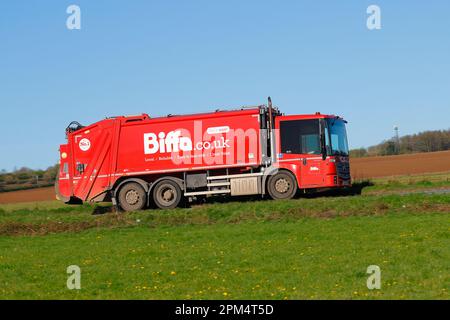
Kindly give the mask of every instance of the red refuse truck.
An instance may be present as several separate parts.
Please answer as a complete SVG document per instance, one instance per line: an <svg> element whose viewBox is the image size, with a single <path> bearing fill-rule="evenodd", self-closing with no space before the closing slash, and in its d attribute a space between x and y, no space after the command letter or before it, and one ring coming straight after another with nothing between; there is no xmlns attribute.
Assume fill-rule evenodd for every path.
<svg viewBox="0 0 450 320"><path fill-rule="evenodd" d="M269 97L269 104L236 110L184 115L171 115L153 118L145 114L140 115L111 117L88 126L83 126L73 121L66 130L67 143L60 146L60 170L56 185L57 198L67 203L98 202L108 201L126 211L133 211L156 205L160 208L174 208L185 200L193 200L212 195L240 196L245 195L268 195L274 199L290 199L299 191L313 191L334 188L344 188L350 186L349 154L346 131L346 121L337 116L317 113L308 115L285 115L272 105Z"/></svg>

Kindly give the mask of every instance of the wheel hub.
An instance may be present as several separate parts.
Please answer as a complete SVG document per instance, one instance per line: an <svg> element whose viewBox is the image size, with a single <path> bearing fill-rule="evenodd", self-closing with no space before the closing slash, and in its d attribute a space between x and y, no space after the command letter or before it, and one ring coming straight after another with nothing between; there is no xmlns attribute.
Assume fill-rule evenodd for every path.
<svg viewBox="0 0 450 320"><path fill-rule="evenodd" d="M138 192L134 190L131 190L126 193L126 200L129 205L133 205L137 204L139 200L139 196Z"/></svg>
<svg viewBox="0 0 450 320"><path fill-rule="evenodd" d="M282 178L282 179L277 180L275 184L275 188L277 192L282 193L286 193L289 189L289 183L286 179Z"/></svg>
<svg viewBox="0 0 450 320"><path fill-rule="evenodd" d="M174 198L174 192L173 190L168 188L168 189L163 190L162 193L162 199L167 202L169 202L173 200Z"/></svg>

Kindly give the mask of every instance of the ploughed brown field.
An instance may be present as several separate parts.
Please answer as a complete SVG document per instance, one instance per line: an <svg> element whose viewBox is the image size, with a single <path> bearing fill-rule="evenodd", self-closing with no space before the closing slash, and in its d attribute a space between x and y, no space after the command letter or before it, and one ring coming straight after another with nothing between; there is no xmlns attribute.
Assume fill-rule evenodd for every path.
<svg viewBox="0 0 450 320"><path fill-rule="evenodd" d="M353 179L368 179L373 178L406 175L414 175L428 173L437 173L450 171L450 151L446 151L442 152L424 153L406 155L377 157L357 158L351 159L351 171Z"/></svg>
<svg viewBox="0 0 450 320"><path fill-rule="evenodd" d="M450 172L450 150L444 152L426 153L406 155L377 157L357 158L351 159L351 170L353 179L360 180L381 177L408 175L414 175L428 173ZM52 186L47 188L43 188L10 192L4 193L0 193L0 204L13 203L46 201L55 200L55 192Z"/></svg>
<svg viewBox="0 0 450 320"><path fill-rule="evenodd" d="M56 199L54 187L48 187L44 188L40 188L27 190L14 191L10 192L0 193L0 204L12 203L31 202L48 201Z"/></svg>

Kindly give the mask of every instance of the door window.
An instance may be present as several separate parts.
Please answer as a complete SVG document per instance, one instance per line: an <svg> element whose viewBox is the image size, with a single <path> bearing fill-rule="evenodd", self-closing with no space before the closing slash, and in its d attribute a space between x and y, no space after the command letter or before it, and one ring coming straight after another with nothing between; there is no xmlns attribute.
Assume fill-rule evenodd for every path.
<svg viewBox="0 0 450 320"><path fill-rule="evenodd" d="M280 124L281 152L288 154L312 154L317 155L321 154L319 120L288 120L286 121L281 121Z"/></svg>

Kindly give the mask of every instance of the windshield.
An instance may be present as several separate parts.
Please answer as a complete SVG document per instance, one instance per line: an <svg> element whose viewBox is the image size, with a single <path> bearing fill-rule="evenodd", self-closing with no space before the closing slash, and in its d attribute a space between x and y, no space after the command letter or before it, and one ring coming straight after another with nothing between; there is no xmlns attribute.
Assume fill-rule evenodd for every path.
<svg viewBox="0 0 450 320"><path fill-rule="evenodd" d="M329 138L327 142L327 148L328 154L332 155L349 156L348 142L347 138L345 122L343 120L333 119L328 119L328 124Z"/></svg>

